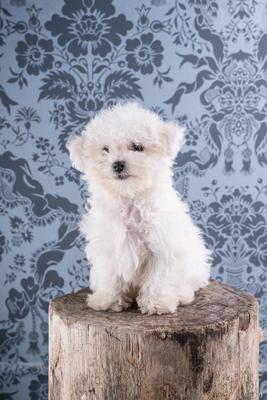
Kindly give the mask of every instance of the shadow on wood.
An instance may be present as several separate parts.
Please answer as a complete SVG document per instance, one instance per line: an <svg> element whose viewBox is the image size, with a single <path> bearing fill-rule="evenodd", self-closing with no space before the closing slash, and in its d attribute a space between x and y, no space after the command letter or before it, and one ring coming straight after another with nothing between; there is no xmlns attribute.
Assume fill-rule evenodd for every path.
<svg viewBox="0 0 267 400"><path fill-rule="evenodd" d="M198 291L195 301L190 305L178 308L176 314L159 316L145 316L135 309L118 313L94 311L86 307L85 299L88 291L84 290L57 298L50 303L49 316L49 400L160 400L164 399L191 400L258 400L258 350L259 346L258 305L255 298L246 293L219 282L213 281L205 288Z"/></svg>

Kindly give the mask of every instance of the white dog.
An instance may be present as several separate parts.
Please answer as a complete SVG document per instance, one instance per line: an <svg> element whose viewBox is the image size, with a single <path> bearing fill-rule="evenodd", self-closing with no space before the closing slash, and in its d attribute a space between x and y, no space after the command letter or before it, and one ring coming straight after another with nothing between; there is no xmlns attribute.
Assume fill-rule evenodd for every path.
<svg viewBox="0 0 267 400"><path fill-rule="evenodd" d="M172 163L183 142L183 129L172 122L165 122L155 113L143 108L134 101L102 111L90 122L81 136L74 137L68 145L71 160L76 168L84 173L84 178L89 182L91 195L90 210L81 221L80 228L88 241L86 253L92 264L90 282L93 294L88 295L87 305L96 310L106 310L121 311L128 308L135 298L142 313L155 314L174 313L178 305L188 304L194 300L194 291L208 284L210 268L210 252L205 246L199 229L193 224L186 205L172 187Z"/></svg>

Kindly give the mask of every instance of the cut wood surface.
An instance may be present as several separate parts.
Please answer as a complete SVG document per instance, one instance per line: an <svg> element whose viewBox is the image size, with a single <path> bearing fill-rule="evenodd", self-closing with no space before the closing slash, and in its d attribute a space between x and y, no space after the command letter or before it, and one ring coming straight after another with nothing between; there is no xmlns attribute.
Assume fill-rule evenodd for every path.
<svg viewBox="0 0 267 400"><path fill-rule="evenodd" d="M258 400L258 366L259 342L258 305L256 299L247 293L213 280L207 287L198 291L194 302L190 305L179 307L175 314L152 316L143 315L135 308L119 313L95 311L88 308L85 301L88 289L56 298L50 303L49 316L49 400L159 400L166 399L191 400Z"/></svg>

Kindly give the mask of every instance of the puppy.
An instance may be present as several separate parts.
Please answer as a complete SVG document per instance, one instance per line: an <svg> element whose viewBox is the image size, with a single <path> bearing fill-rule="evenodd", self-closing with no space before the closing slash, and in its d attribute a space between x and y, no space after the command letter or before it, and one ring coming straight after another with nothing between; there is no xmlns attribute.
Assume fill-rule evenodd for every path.
<svg viewBox="0 0 267 400"><path fill-rule="evenodd" d="M104 310L121 311L127 309L135 298L142 313L155 314L174 313L178 305L183 305L193 302L194 292L208 283L210 270L210 251L205 247L200 230L192 223L187 205L183 202L172 186L172 162L183 143L184 129L171 122L165 122L155 113L141 107L138 103L128 102L102 111L91 120L81 136L74 137L67 146L73 166L84 174L84 179L88 181L91 194L90 210L82 219L80 229L87 241L86 254L92 265L90 276L90 284L93 294L88 295L87 305L95 310Z"/></svg>

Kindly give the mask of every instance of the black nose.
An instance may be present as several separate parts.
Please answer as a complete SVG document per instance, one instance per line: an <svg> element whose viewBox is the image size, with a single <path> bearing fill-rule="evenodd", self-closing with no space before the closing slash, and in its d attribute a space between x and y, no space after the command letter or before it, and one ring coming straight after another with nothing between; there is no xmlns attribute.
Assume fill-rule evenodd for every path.
<svg viewBox="0 0 267 400"><path fill-rule="evenodd" d="M115 161L112 166L114 171L117 173L121 173L125 168L125 161Z"/></svg>

